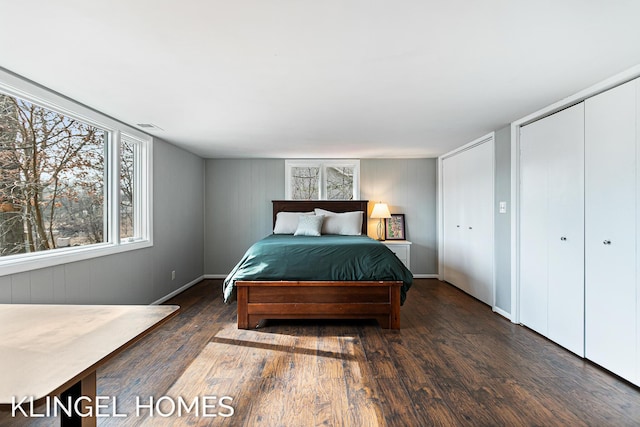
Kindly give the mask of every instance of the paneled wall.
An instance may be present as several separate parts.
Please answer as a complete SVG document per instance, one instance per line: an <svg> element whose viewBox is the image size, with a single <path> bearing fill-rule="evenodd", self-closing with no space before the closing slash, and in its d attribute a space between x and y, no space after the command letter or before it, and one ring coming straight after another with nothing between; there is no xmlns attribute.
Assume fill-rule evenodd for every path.
<svg viewBox="0 0 640 427"><path fill-rule="evenodd" d="M6 276L0 276L0 303L148 304L165 296L202 276L204 243L204 200L204 160L186 151L159 140L154 139L153 168L154 243L153 247ZM172 269L176 272L175 280L170 279Z"/></svg>
<svg viewBox="0 0 640 427"><path fill-rule="evenodd" d="M250 245L272 232L271 200L284 198L284 159L210 159L206 161L205 254L205 275L226 275L239 260ZM436 234L436 159L361 159L361 199L371 200L370 209L375 201L381 200L388 203L392 213L405 213L407 237L413 242L411 250L411 264L413 273L417 275L437 275ZM371 237L375 235L375 221L369 223Z"/></svg>
<svg viewBox="0 0 640 427"><path fill-rule="evenodd" d="M370 210L375 202L380 201L388 204L391 213L405 213L406 238L412 242L411 251L411 269L414 275L437 275L437 223L436 218L437 212L436 159L370 159L361 161L361 198L370 201ZM369 219L369 236L376 237L377 220Z"/></svg>
<svg viewBox="0 0 640 427"><path fill-rule="evenodd" d="M205 274L226 275L240 259L246 250L256 241L271 233L272 227L272 211L271 200L284 198L284 160L262 159L210 159L206 161L205 186L206 190L205 201Z"/></svg>
<svg viewBox="0 0 640 427"><path fill-rule="evenodd" d="M511 174L511 142L510 125L495 132L495 236L494 240L495 248L495 280L496 292L495 305L506 314L511 313L511 218ZM506 202L507 209L505 213L499 213L499 205L501 201Z"/></svg>

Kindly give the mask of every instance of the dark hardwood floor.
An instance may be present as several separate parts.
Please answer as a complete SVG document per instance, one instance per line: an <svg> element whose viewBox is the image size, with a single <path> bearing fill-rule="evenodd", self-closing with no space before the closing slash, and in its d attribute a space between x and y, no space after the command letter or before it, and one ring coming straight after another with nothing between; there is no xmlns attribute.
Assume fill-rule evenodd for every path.
<svg viewBox="0 0 640 427"><path fill-rule="evenodd" d="M417 279L401 311L402 330L382 330L373 322L315 321L270 321L262 329L246 331L236 329L236 306L222 304L219 280L206 280L168 302L183 307L179 315L98 370L98 396L117 396L116 412L127 416L99 418L98 426L179 425L246 426L535 426L640 426L640 390L521 326L514 325L483 304L447 284L435 280ZM231 397L221 402L234 408L233 416L204 418L187 414L180 417L150 417L147 409L136 417L136 397L148 404L151 395L156 400L170 395L159 409L167 414L172 402L198 400L201 412L203 396ZM9 418L7 413L0 413L1 425L58 425L55 419L26 420ZM208 413L229 414L231 410L210 399Z"/></svg>

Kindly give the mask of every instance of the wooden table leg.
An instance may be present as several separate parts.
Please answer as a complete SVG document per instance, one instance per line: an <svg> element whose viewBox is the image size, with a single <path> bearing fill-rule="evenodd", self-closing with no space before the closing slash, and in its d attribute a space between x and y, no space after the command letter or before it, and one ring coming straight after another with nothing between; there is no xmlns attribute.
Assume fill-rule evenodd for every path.
<svg viewBox="0 0 640 427"><path fill-rule="evenodd" d="M81 413L91 413L92 416L82 417L73 410L71 418L64 413L62 414L61 425L64 427L96 427L95 407L96 393L96 372L94 371L83 379L69 388L68 390L62 393L61 398L64 403L70 396L73 403L80 397L88 398L82 400L79 408Z"/></svg>

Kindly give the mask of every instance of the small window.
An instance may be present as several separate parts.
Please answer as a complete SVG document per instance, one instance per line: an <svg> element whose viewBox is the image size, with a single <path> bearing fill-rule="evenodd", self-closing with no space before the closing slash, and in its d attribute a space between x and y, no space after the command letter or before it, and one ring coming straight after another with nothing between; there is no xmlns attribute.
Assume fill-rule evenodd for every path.
<svg viewBox="0 0 640 427"><path fill-rule="evenodd" d="M300 200L344 200L359 199L359 174L360 164L359 160L285 160L286 187L285 191L287 199Z"/></svg>
<svg viewBox="0 0 640 427"><path fill-rule="evenodd" d="M135 199L136 193L136 172L137 144L133 141L123 137L120 146L120 202L119 206L120 218L120 239L124 240L129 239L133 239L138 236L135 225L136 225L135 210L137 203Z"/></svg>
<svg viewBox="0 0 640 427"><path fill-rule="evenodd" d="M128 243L145 239L148 232L149 205L144 196L147 194L149 172L146 160L148 157L144 156L146 142L122 132L120 142L120 159L119 171L120 175L119 186L119 223L120 231L119 235L121 243Z"/></svg>

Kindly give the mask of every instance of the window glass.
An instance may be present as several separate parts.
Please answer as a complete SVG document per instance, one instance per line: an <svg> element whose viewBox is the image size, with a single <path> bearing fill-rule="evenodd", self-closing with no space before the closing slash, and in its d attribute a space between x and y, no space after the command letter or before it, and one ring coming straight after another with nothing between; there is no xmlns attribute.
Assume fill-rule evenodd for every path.
<svg viewBox="0 0 640 427"><path fill-rule="evenodd" d="M8 275L152 246L152 138L136 130L73 101L46 90L0 69L0 276Z"/></svg>
<svg viewBox="0 0 640 427"><path fill-rule="evenodd" d="M344 167L338 166L327 166L326 169L327 174L326 181L326 198L330 200L348 200L353 199L354 189L354 174L355 166L349 166Z"/></svg>
<svg viewBox="0 0 640 427"><path fill-rule="evenodd" d="M296 200L350 200L359 198L359 176L360 160L335 159L325 160L302 160L285 160L285 198Z"/></svg>
<svg viewBox="0 0 640 427"><path fill-rule="evenodd" d="M105 217L105 152L107 133L102 129L19 98L0 93L0 255L4 256L74 246L81 246L104 242L106 234Z"/></svg>
<svg viewBox="0 0 640 427"><path fill-rule="evenodd" d="M317 200L319 197L319 186L320 168L316 166L312 166L308 167L291 167L291 185L292 199L297 200Z"/></svg>
<svg viewBox="0 0 640 427"><path fill-rule="evenodd" d="M136 223L135 218L137 203L135 202L136 176L136 170L137 144L133 141L123 138L120 145L120 239L132 239L138 237L135 228Z"/></svg>

